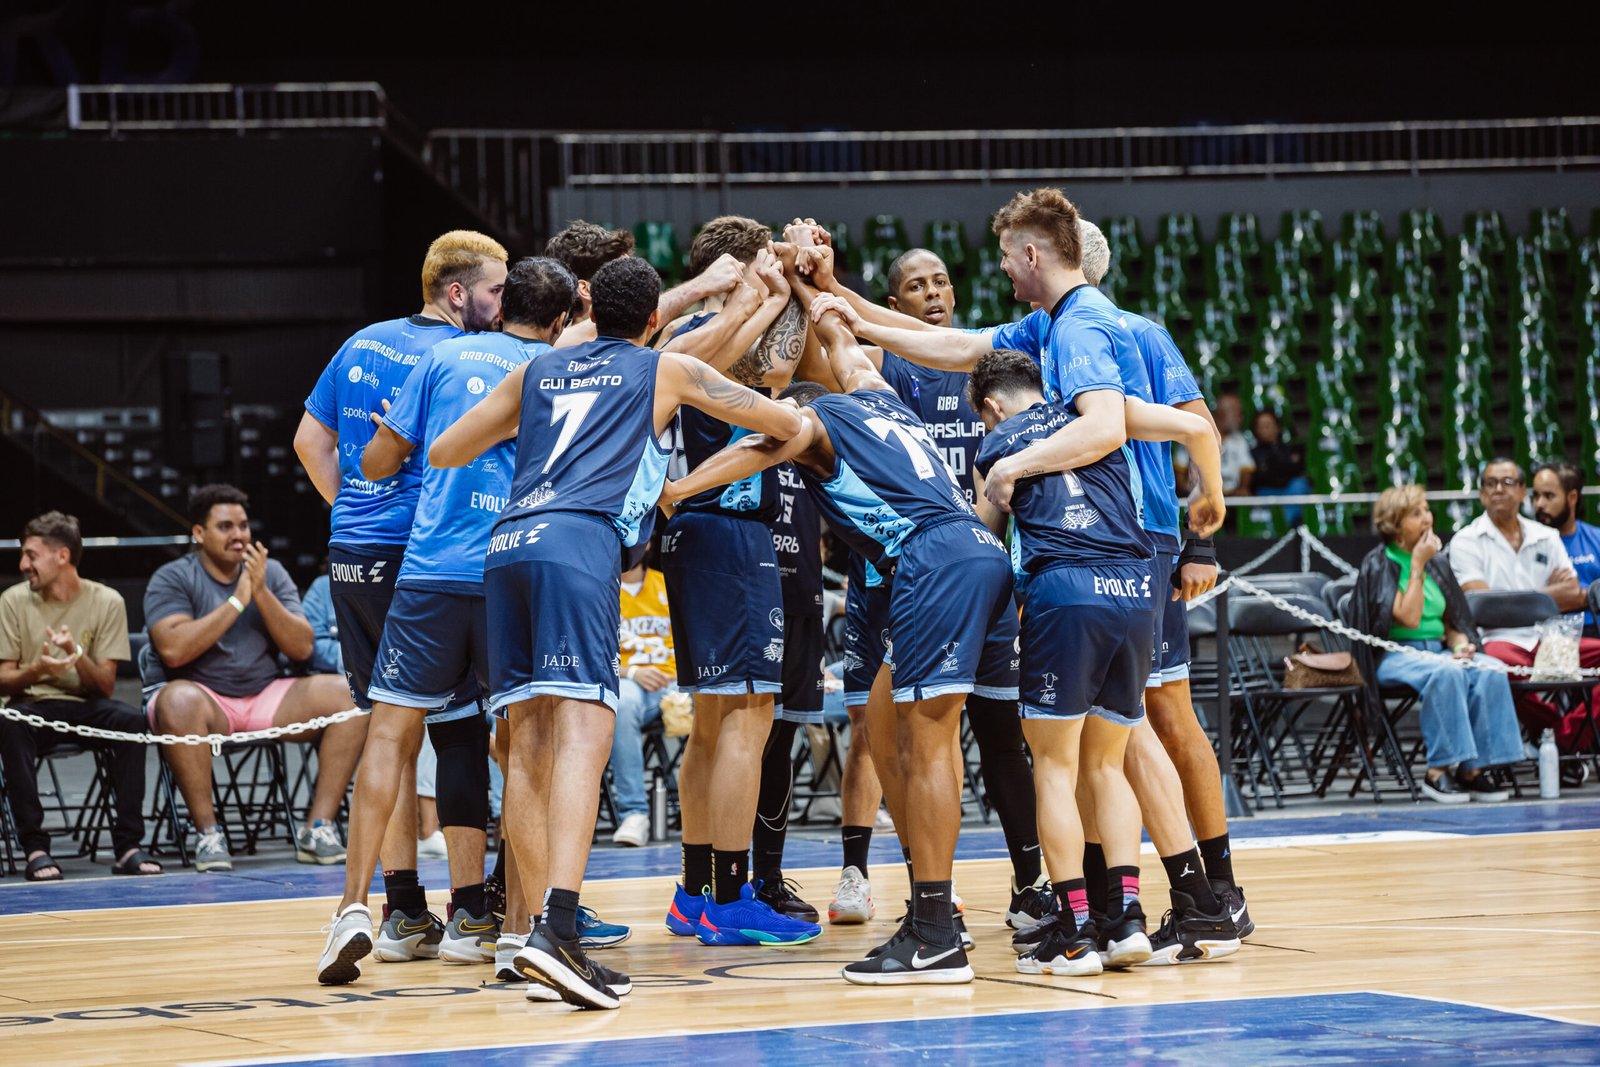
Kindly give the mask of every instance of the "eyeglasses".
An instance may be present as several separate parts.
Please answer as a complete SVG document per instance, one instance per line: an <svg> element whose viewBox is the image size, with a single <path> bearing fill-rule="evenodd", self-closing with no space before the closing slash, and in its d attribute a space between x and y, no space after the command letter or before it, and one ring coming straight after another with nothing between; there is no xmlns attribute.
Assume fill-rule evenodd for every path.
<svg viewBox="0 0 1600 1067"><path fill-rule="evenodd" d="M1523 479L1519 476L1509 476L1500 478L1487 477L1482 480L1481 487L1483 491L1490 492L1502 487L1509 489L1517 488L1523 485Z"/></svg>

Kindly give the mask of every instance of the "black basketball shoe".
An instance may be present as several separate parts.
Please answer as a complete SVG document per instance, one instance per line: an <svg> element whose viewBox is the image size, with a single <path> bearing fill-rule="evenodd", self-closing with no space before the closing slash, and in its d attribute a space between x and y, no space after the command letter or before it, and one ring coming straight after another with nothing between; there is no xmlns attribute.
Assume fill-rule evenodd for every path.
<svg viewBox="0 0 1600 1067"><path fill-rule="evenodd" d="M1171 894L1172 908L1164 914L1160 928L1151 938L1152 955L1141 966L1157 966L1219 959L1236 953L1240 946L1238 931L1223 900L1221 909L1216 915L1207 915L1199 911L1190 895L1174 890Z"/></svg>
<svg viewBox="0 0 1600 1067"><path fill-rule="evenodd" d="M799 897L795 891L799 884L781 877L762 881L755 894L756 899L766 904L778 913L802 922L817 923L819 919L819 914L816 908Z"/></svg>
<svg viewBox="0 0 1600 1067"><path fill-rule="evenodd" d="M965 951L958 940L943 944L931 944L912 929L905 936L892 940L878 954L843 968L842 975L850 983L863 985L958 984L970 983L974 976Z"/></svg>

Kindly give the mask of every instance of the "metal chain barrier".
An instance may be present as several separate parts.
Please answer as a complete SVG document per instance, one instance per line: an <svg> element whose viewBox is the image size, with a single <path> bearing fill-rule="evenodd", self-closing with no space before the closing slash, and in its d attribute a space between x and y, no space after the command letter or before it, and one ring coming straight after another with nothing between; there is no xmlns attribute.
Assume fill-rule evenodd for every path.
<svg viewBox="0 0 1600 1067"><path fill-rule="evenodd" d="M1323 630L1387 651L1437 660L1438 655L1364 633L1336 620L1331 620L1300 607L1243 579L1235 577L1228 582L1246 594L1261 598L1287 614ZM1464 668L1504 674L1535 674L1534 666L1516 666L1505 664L1491 657L1480 663L1476 658L1453 660ZM1553 679L1600 678L1600 668L1579 668L1555 671L1548 668L1540 668L1537 672Z"/></svg>
<svg viewBox="0 0 1600 1067"><path fill-rule="evenodd" d="M38 728L48 728L64 734L72 734L92 739L147 744L209 746L214 756L220 755L224 743L278 739L315 731L359 717L370 715L370 711L353 707L333 714L297 723L229 734L188 735L138 734L62 722L8 708L0 708L0 717Z"/></svg>
<svg viewBox="0 0 1600 1067"><path fill-rule="evenodd" d="M1358 568L1352 565L1334 552L1307 529L1303 525L1296 528L1304 544L1321 556L1345 576L1354 576L1358 574Z"/></svg>

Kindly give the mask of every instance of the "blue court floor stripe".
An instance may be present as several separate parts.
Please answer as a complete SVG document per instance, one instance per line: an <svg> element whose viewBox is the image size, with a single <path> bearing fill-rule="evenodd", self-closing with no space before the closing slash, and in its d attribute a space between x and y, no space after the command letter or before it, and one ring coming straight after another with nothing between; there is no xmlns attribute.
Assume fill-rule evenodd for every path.
<svg viewBox="0 0 1600 1067"><path fill-rule="evenodd" d="M0 882L0 915L39 911L242 902L285 898L328 896L343 893L344 866L317 867L289 862L258 863L247 857L238 857L236 871L199 874L169 866L169 874L152 878L105 877L36 884L17 881ZM1414 804L1337 815L1235 820L1229 828L1234 842L1248 842L1251 838L1403 831L1424 831L1472 836L1600 828L1600 799L1452 806ZM680 871L680 849L673 843L636 849L598 848L591 855L587 877L594 880L633 877L668 877ZM797 831L787 843L785 863L791 869L837 866L841 859L838 835L810 836ZM957 860L1000 858L1008 854L999 828L967 828L960 835ZM902 862L897 838L891 833L875 834L869 861L876 865L897 866ZM449 884L446 860L424 860L418 865L424 885L443 886Z"/></svg>
<svg viewBox="0 0 1600 1067"><path fill-rule="evenodd" d="M419 1053L394 1056L272 1061L306 1067L360 1067L382 1063L411 1067L446 1067L469 1055L474 1064L582 1063L587 1067L630 1067L651 1062L692 1062L699 1066L787 1063L816 1067L922 1063L1087 1062L1211 1066L1220 1063L1460 1064L1464 1062L1594 1063L1600 1050L1600 1028L1458 1003L1374 993L1356 993L936 1018L610 1040Z"/></svg>

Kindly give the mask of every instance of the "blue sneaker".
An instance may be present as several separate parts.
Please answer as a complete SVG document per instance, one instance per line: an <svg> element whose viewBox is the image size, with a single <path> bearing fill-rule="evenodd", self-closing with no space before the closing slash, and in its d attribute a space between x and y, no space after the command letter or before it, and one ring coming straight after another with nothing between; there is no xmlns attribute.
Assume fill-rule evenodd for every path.
<svg viewBox="0 0 1600 1067"><path fill-rule="evenodd" d="M580 905L577 917L577 926L579 946L586 951L608 948L621 944L631 936L631 927L603 922L598 916L594 909Z"/></svg>
<svg viewBox="0 0 1600 1067"><path fill-rule="evenodd" d="M677 936L692 937L696 935L705 902L703 897L688 894L681 885L676 885L675 894L665 920L665 925L669 932Z"/></svg>
<svg viewBox="0 0 1600 1067"><path fill-rule="evenodd" d="M822 931L818 924L794 919L780 913L755 896L761 884L755 881L742 887L739 900L725 905L716 904L709 896L704 899L697 935L701 943L708 945L793 945L806 943L819 937Z"/></svg>

